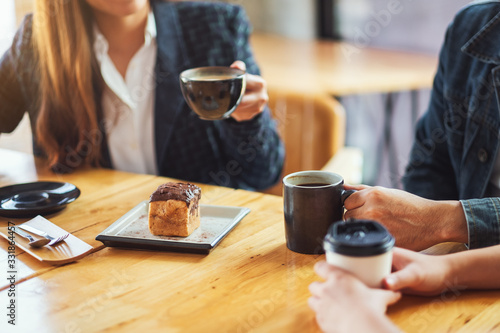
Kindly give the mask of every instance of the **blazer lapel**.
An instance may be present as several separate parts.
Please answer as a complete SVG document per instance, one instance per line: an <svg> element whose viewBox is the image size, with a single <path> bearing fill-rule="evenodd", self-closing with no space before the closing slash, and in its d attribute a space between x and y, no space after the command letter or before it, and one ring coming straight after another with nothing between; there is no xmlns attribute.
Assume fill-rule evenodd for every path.
<svg viewBox="0 0 500 333"><path fill-rule="evenodd" d="M184 104L179 82L179 75L182 70L190 67L186 52L177 12L172 4L157 1L153 1L152 5L157 27L157 62L155 67L156 83L154 119L155 119L154 129L156 154L158 169L161 173L161 166L166 165L167 161L165 161L167 148L172 134L176 118L183 108Z"/></svg>

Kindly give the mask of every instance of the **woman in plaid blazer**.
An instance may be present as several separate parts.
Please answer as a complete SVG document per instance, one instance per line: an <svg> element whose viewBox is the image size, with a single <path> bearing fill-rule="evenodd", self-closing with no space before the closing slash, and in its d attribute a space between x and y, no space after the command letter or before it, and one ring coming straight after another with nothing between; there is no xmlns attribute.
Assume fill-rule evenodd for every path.
<svg viewBox="0 0 500 333"><path fill-rule="evenodd" d="M127 20L142 13L154 16L156 54L153 68L152 126L142 131L151 134L153 163L157 174L185 180L246 189L265 189L278 181L283 164L284 150L267 106L265 83L260 76L248 42L250 26L244 12L240 7L221 3L198 3L137 0L120 4L103 0L53 1L37 0L34 14L26 17L15 37L12 46L0 60L0 133L14 130L26 111L29 115L33 132L35 154L45 156L55 171L67 172L84 165L122 168L113 162L113 146L109 144L109 135L115 129L102 100L109 86L96 55L96 30L116 32L106 36L110 46L109 54L119 72L126 78L127 62L122 66L125 53L120 53L114 60L110 48L120 41L125 49L134 44L134 34L127 35L126 41L118 40L121 32L109 22L116 19ZM188 107L181 94L178 79L179 73L188 68L209 65L246 67L248 84L243 101L230 119L215 121L200 120Z"/></svg>

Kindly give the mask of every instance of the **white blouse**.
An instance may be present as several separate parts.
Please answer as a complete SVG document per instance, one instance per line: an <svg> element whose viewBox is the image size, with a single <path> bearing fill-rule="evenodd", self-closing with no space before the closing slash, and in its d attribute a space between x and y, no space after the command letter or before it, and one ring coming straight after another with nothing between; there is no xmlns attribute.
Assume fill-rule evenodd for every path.
<svg viewBox="0 0 500 333"><path fill-rule="evenodd" d="M145 31L145 43L132 58L128 66L124 80L108 54L109 45L106 39L95 25L94 30L95 36L94 49L106 86L103 91L102 102L108 144L111 160L115 169L142 174L157 174L157 170L154 137L154 126L155 66L157 50L156 37L157 32L154 15L150 12Z"/></svg>

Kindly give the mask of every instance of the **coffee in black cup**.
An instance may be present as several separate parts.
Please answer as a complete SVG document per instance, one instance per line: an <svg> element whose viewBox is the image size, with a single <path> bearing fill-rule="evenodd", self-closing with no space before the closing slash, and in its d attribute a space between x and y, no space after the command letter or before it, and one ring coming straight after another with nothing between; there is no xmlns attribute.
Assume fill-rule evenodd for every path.
<svg viewBox="0 0 500 333"><path fill-rule="evenodd" d="M189 106L201 119L208 120L216 120L228 118L239 104L246 88L246 78L245 71L235 68L214 66L189 69L184 71L180 75L180 82L181 88L184 98Z"/></svg>

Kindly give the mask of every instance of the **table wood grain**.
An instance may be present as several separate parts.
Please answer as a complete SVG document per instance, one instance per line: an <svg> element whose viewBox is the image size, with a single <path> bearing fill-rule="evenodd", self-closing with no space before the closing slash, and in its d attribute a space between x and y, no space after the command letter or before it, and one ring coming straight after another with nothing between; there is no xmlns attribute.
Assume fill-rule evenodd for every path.
<svg viewBox="0 0 500 333"><path fill-rule="evenodd" d="M51 221L95 247L95 251L77 262L60 266L46 265L21 252L17 256L16 312L18 317L15 327L8 325L5 314L10 286L4 276L0 281L0 302L5 313L0 320L0 332L32 332L36 326L36 332L241 332L319 332L313 313L307 305L309 283L319 280L313 271L314 263L324 259L324 255L304 255L289 251L285 245L282 198L277 196L200 184L203 194L202 202L209 204L248 207L252 212L208 255L110 248L95 240L96 235L145 198L160 184L171 179L102 169L83 170L67 175L55 175L35 164L31 156L0 149L0 173L4 176L2 186L14 179L21 180L16 170L23 166L38 172L26 175L28 180L39 179L72 182L82 190L82 196L60 212L46 217ZM500 291L470 291L458 288L436 298L404 296L401 301L389 309L389 317L405 332L483 332L500 330ZM7 243L3 238L0 242L0 271L7 275ZM429 252L436 254L459 249L455 244L445 244ZM2 157L17 155L16 162L6 166ZM0 225L8 220L0 217Z"/></svg>

